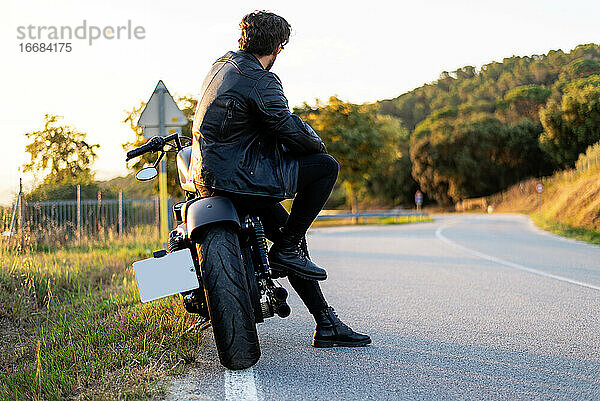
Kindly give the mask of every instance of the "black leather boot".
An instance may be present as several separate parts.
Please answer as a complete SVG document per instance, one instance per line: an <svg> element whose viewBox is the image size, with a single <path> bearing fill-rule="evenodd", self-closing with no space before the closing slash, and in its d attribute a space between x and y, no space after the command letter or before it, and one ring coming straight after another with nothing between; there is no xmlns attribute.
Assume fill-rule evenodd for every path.
<svg viewBox="0 0 600 401"><path fill-rule="evenodd" d="M286 231L284 227L280 240L273 245L269 251L268 255L271 269L280 276L287 272L306 279L317 280L324 280L328 277L326 271L312 262L302 249L301 245L304 239L304 233L299 234Z"/></svg>
<svg viewBox="0 0 600 401"><path fill-rule="evenodd" d="M332 306L326 308L314 314L317 325L315 331L312 346L319 348L326 348L336 346L352 347L365 346L371 343L371 339L368 335L360 334L355 332L338 318Z"/></svg>

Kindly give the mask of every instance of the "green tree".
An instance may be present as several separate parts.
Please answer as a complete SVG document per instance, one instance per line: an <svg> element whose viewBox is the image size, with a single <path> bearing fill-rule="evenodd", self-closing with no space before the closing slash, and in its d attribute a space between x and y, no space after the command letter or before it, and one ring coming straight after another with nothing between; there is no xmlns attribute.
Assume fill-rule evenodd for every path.
<svg viewBox="0 0 600 401"><path fill-rule="evenodd" d="M59 183L66 180L74 180L78 182L90 182L94 179L90 168L97 156L95 149L99 148L99 144L89 144L86 140L86 133L80 132L71 127L58 124L60 116L46 114L43 130L24 133L29 142L24 149L30 155L30 161L22 166L24 172L46 173L44 183Z"/></svg>
<svg viewBox="0 0 600 401"><path fill-rule="evenodd" d="M419 131L415 133L411 139L411 156L413 176L427 195L442 204L449 204L465 198L484 196L497 191L523 178L542 171L546 172L551 168L546 156L539 147L537 139L541 129L537 123L525 120L513 125L506 125L491 115L457 116L447 113L443 117L427 119L418 126Z"/></svg>
<svg viewBox="0 0 600 401"><path fill-rule="evenodd" d="M505 182L516 182L532 176L540 177L551 174L556 167L552 159L541 147L539 141L540 135L544 132L541 123L525 119L513 124L504 126L503 139L506 159L501 162L510 170L510 174L505 178Z"/></svg>
<svg viewBox="0 0 600 401"><path fill-rule="evenodd" d="M555 161L560 167L572 167L578 158L580 153L584 152L586 148L600 140L600 75L593 75L586 78L577 80L566 86L560 102L553 100L549 101L546 107L539 112L544 131L540 138L540 143L542 147Z"/></svg>
<svg viewBox="0 0 600 401"><path fill-rule="evenodd" d="M464 198L484 195L498 187L497 182L500 177L498 166L495 160L497 150L495 133L501 130L501 123L489 117L487 120L481 121L445 125L446 131L438 130L443 126L439 122L433 125L430 134L422 136L411 143L411 159L413 163L413 175L427 195L433 198L442 204L450 204Z"/></svg>
<svg viewBox="0 0 600 401"><path fill-rule="evenodd" d="M81 199L97 199L97 193L101 190L103 199L115 199L119 190L105 188L101 187L96 181L86 181L82 182L76 179L66 179L58 183L52 182L44 182L38 185L30 192L26 194L26 200L31 201L62 200L75 200L77 196L77 187L80 186Z"/></svg>
<svg viewBox="0 0 600 401"><path fill-rule="evenodd" d="M122 145L124 150L127 151L145 144L149 140L143 134L142 127L137 126L137 122L147 103L141 102L139 106L125 112L126 116L123 122L128 123L131 129L134 133L134 139ZM183 112L188 120L188 124L182 127L182 136L192 138L192 128L194 112L197 104L197 100L191 96L178 96L175 100L179 107ZM167 188L169 195L176 197L183 197L183 190L180 188L176 159L172 154L166 154L167 162ZM157 157L157 153L149 153L133 160L129 165L132 170L137 171L146 165L153 164ZM154 181L155 193L158 193L158 180Z"/></svg>
<svg viewBox="0 0 600 401"><path fill-rule="evenodd" d="M561 78L565 80L572 80L580 78L584 78L590 75L600 73L600 61L592 59L585 57L576 59L564 67Z"/></svg>
<svg viewBox="0 0 600 401"><path fill-rule="evenodd" d="M539 121L539 109L545 105L546 101L551 96L551 90L547 88L533 84L520 86L510 89L497 104L498 113L504 121L511 122L516 122L524 118L534 121Z"/></svg>
<svg viewBox="0 0 600 401"><path fill-rule="evenodd" d="M375 107L371 106L363 106L344 102L336 97L331 97L326 105L318 103L315 108L305 105L294 110L298 114L317 131L325 143L329 153L337 159L340 164L340 170L339 179L344 183L349 202L355 212L358 208L358 198L366 193L367 182L381 164L394 159L397 155L397 149L395 141L397 133L389 127L394 123L389 119L378 119Z"/></svg>
<svg viewBox="0 0 600 401"><path fill-rule="evenodd" d="M69 126L60 124L61 116L46 114L44 126L42 130L24 133L29 142L24 149L29 155L29 162L25 163L22 168L24 172L34 172L37 178L43 177L42 181L26 196L30 200L44 200L75 199L77 185L81 185L82 197L95 197L99 188L94 182L94 176L91 170L92 165L97 156L96 151L98 144L91 144L86 141L86 133L80 132Z"/></svg>
<svg viewBox="0 0 600 401"><path fill-rule="evenodd" d="M376 119L379 131L383 137L388 138L388 146L390 146L390 152L387 157L377 160L377 165L373 170L366 182L366 187L369 197L377 201L383 201L394 206L405 205L411 205L413 201L414 192L418 189L416 182L411 175L411 164L409 150L409 131L401 125L401 121L395 118L388 116L377 115Z"/></svg>

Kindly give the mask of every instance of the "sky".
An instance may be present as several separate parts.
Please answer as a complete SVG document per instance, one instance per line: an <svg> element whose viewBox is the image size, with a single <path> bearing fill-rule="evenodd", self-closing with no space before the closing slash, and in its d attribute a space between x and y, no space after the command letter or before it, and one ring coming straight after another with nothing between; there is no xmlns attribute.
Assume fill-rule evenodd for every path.
<svg viewBox="0 0 600 401"><path fill-rule="evenodd" d="M134 138L129 126L123 123L125 111L148 100L158 80L162 79L172 94L197 96L202 82L212 63L229 50L236 50L241 17L254 10L268 10L283 16L292 26L292 37L272 69L281 79L291 107L336 95L346 101L361 103L396 97L405 92L437 79L442 71L452 71L466 65L480 66L514 55L522 56L547 53L551 49L570 50L579 44L600 42L600 2L576 0L566 1L461 1L311 1L244 1L64 0L1 0L0 29L0 75L3 93L0 97L0 130L3 140L0 155L4 168L0 170L0 204L10 204L18 190L19 177L23 177L26 191L41 179L41 174L23 174L19 167L27 161L25 132L42 129L45 113L62 115L65 123L87 134L88 142L100 144L94 170L98 179L107 179L128 173L121 144ZM98 39L89 44L89 30L86 39L61 40L71 43L72 52L21 52L21 46L38 40L20 36L19 27L37 26L77 28L85 22L88 29L124 26L141 27L143 34L128 39L124 30L120 39ZM62 42L45 37L43 42Z"/></svg>

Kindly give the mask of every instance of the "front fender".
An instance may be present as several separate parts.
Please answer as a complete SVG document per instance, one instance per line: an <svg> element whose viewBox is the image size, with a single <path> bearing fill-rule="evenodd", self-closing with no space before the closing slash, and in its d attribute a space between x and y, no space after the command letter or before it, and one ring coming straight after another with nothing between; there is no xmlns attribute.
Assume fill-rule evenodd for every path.
<svg viewBox="0 0 600 401"><path fill-rule="evenodd" d="M202 227L212 223L223 221L229 221L235 223L239 229L240 225L239 217L236 210L231 200L226 197L218 196L197 199L186 206L185 212L187 231L190 239L193 240L197 238L200 232Z"/></svg>

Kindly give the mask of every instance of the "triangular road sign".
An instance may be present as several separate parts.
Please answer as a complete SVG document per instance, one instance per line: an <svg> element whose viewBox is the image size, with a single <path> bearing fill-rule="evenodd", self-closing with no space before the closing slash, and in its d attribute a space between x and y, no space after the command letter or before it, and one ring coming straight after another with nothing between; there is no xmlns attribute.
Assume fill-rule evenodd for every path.
<svg viewBox="0 0 600 401"><path fill-rule="evenodd" d="M186 125L188 121L184 114L179 108L162 81L160 79L153 93L141 114L139 119L137 125L146 128L155 128L159 127L159 100L160 96L163 96L164 102L164 121L165 127L180 127Z"/></svg>

